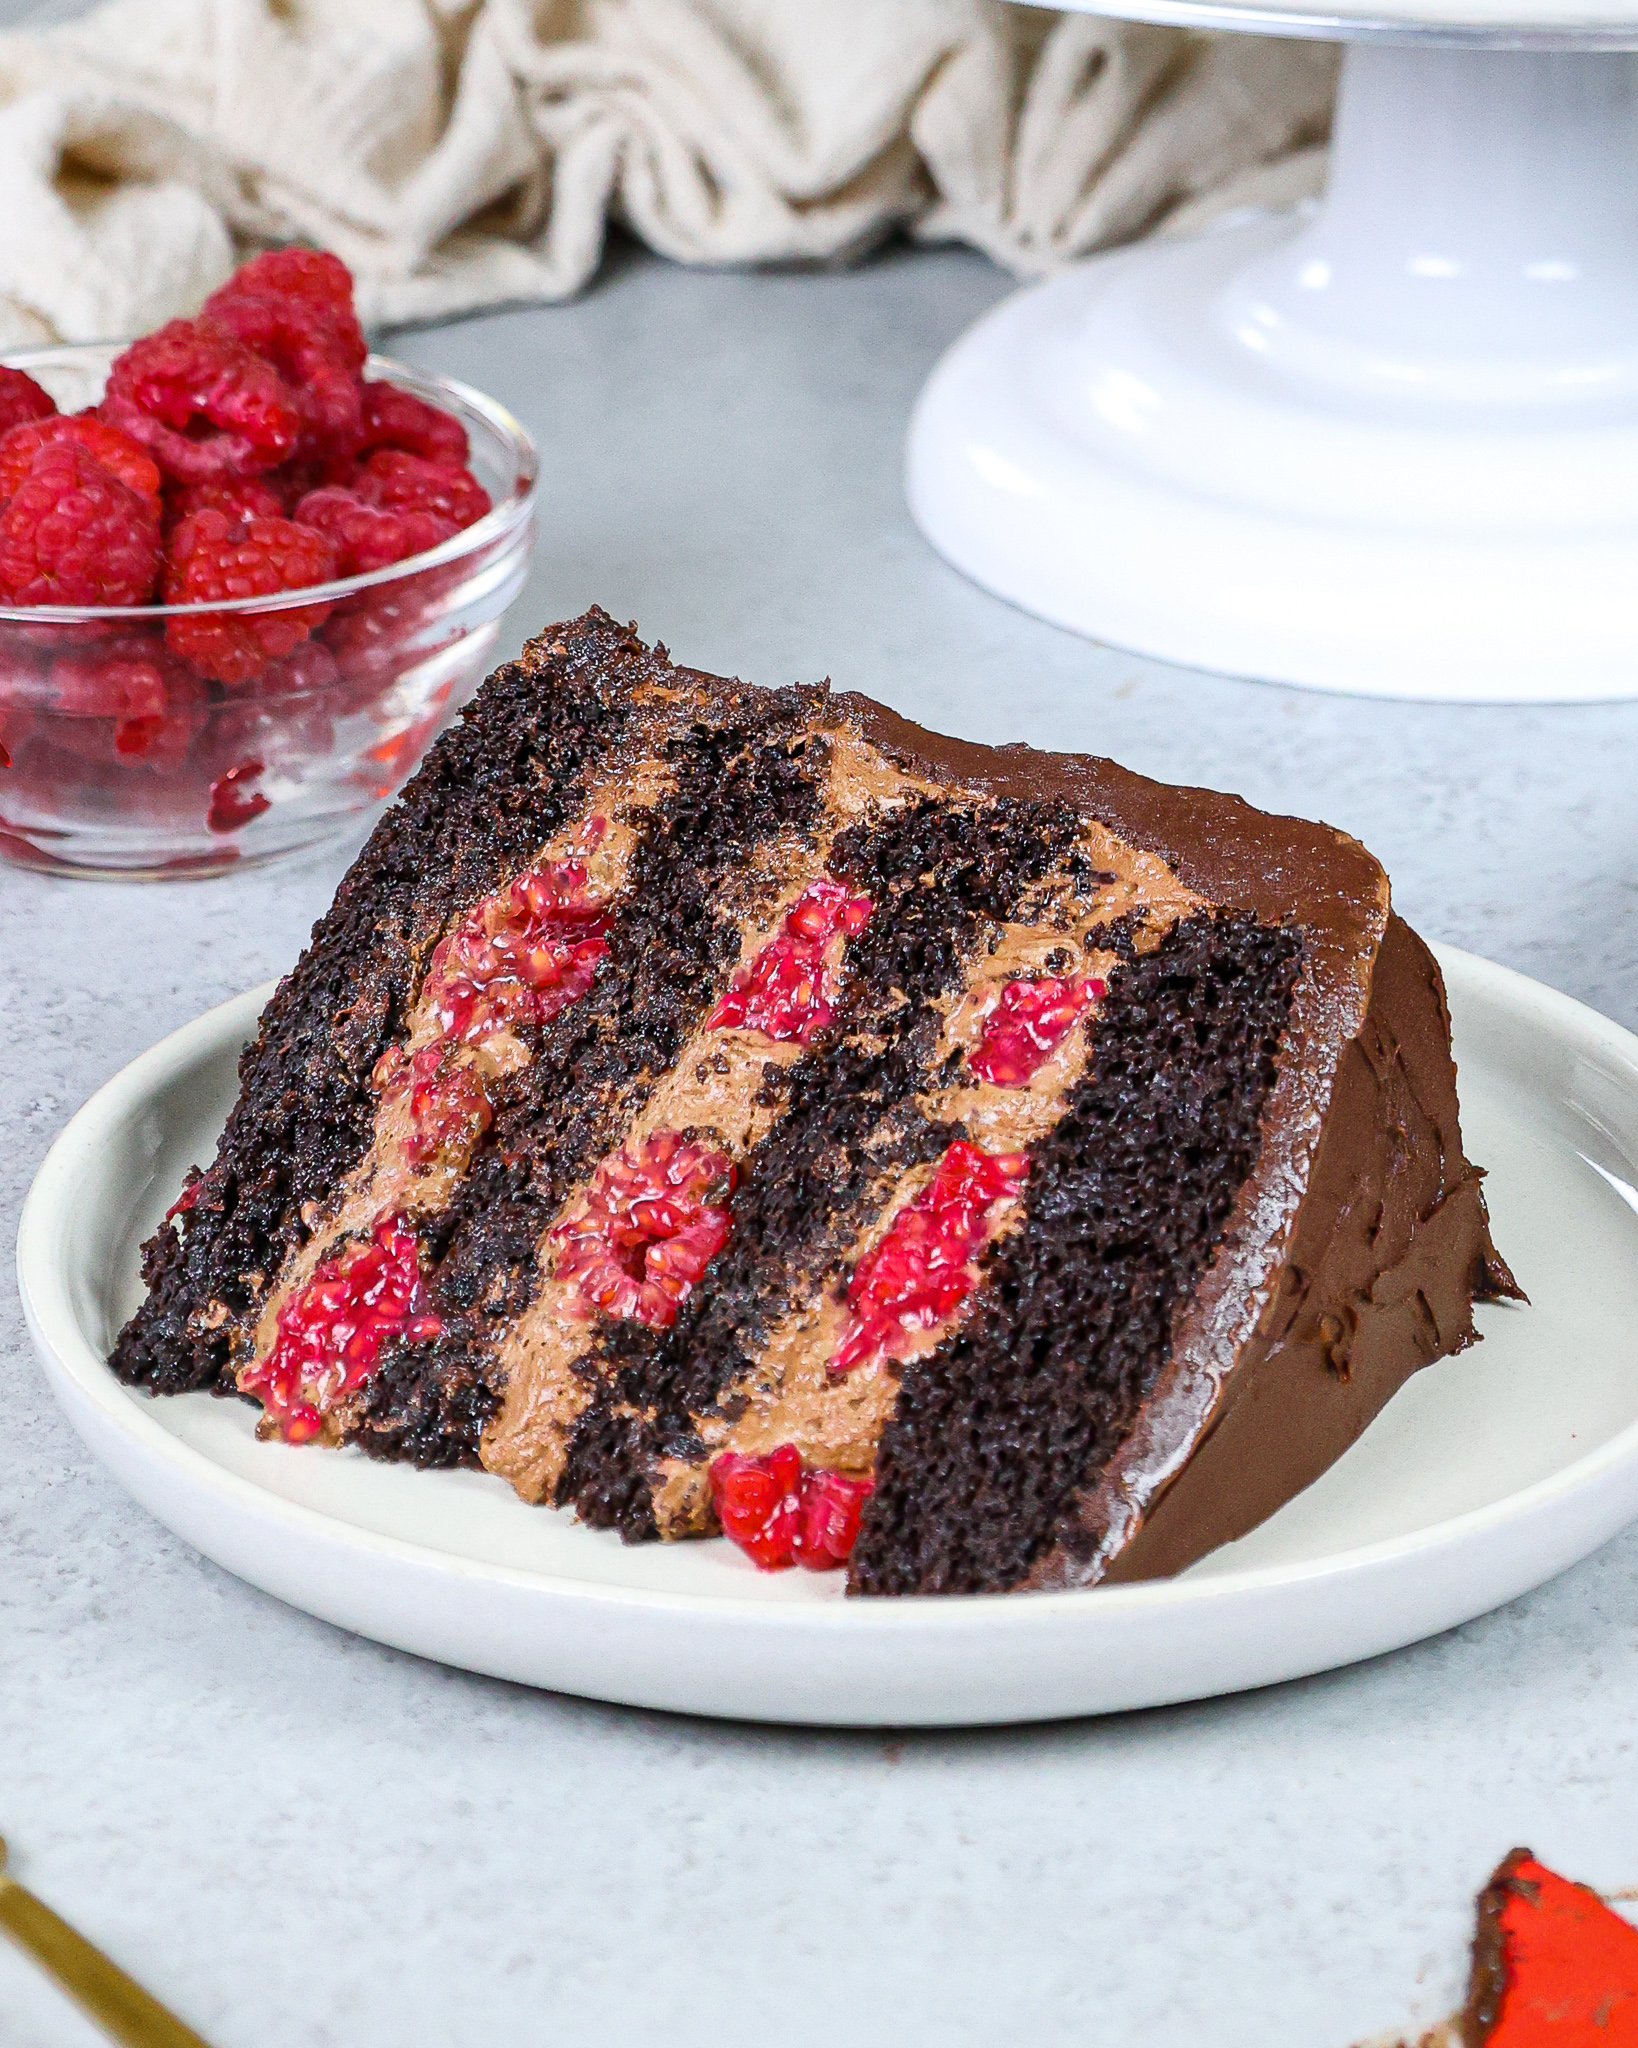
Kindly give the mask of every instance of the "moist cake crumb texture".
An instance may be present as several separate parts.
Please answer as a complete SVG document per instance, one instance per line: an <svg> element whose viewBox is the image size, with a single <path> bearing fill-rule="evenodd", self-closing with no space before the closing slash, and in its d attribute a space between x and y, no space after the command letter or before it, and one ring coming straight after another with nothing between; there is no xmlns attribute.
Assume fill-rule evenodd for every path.
<svg viewBox="0 0 1638 2048"><path fill-rule="evenodd" d="M1253 1160L1302 946L1295 932L1263 929L1247 918L1204 913L1183 922L1115 979L1094 1023L1088 1068L1070 1096L1064 1116L1032 1156L1019 1228L995 1249L985 1279L990 1312L905 1371L900 1398L878 1454L876 1484L853 1559L852 1582L860 1592L967 1592L1018 1585L1056 1539L1079 1551L1091 1540L1075 1523L1079 1492L1126 1433L1168 1354L1172 1323L1213 1253Z"/></svg>
<svg viewBox="0 0 1638 2048"><path fill-rule="evenodd" d="M1106 762L943 741L856 697L755 687L682 669L597 611L548 630L487 684L377 829L266 1012L215 1160L191 1180L143 1254L148 1296L115 1345L115 1373L157 1395L204 1389L261 1403L260 1432L427 1466L474 1466L629 1542L725 1534L761 1569L841 1570L856 1595L988 1593L1177 1569L1306 1485L1419 1364L1472 1339L1472 1299L1510 1290L1460 1138L1438 969L1391 912L1381 869L1343 835L1130 776ZM1364 1242L1349 1186L1379 1203ZM1393 1142L1417 1152L1404 1173L1380 1168Z"/></svg>

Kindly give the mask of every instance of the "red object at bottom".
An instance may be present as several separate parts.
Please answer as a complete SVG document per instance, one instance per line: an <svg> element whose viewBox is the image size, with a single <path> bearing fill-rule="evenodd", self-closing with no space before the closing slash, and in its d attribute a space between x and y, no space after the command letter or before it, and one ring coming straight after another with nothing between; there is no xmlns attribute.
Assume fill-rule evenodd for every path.
<svg viewBox="0 0 1638 2048"><path fill-rule="evenodd" d="M1527 1849L1516 1849L1504 1860L1481 1895L1471 1984L1461 2032L1469 2048L1622 2048L1638 2048L1638 1929L1611 1909L1591 1889L1567 1880L1541 1864Z"/></svg>
<svg viewBox="0 0 1638 2048"><path fill-rule="evenodd" d="M846 1564L856 1540L863 1506L872 1489L871 1481L806 1466L795 1446L787 1444L760 1458L727 1451L713 1461L709 1473L713 1502L725 1534L763 1570L778 1571L797 1565L818 1572Z"/></svg>

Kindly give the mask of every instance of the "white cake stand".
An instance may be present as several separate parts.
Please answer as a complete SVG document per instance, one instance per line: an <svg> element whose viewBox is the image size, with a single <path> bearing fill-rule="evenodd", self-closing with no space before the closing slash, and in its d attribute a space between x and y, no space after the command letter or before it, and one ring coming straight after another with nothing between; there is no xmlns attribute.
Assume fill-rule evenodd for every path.
<svg viewBox="0 0 1638 2048"><path fill-rule="evenodd" d="M1245 677L1388 696L1543 701L1638 696L1638 56L1638 4L1598 0L1568 13L1548 0L1443 0L1403 0L1403 16L1365 0L1321 18L1268 4L1145 0L1115 9L1158 21L1348 38L1327 198L1299 215L1240 217L1193 241L1150 243L1089 261L1007 300L950 348L920 398L908 435L907 486L912 513L935 548L982 585L1051 621L1147 655Z"/></svg>

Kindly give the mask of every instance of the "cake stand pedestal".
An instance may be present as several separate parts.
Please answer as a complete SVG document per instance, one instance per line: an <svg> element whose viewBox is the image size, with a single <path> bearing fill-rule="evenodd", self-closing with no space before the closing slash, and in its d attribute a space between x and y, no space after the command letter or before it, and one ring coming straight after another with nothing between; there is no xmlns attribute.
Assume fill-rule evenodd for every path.
<svg viewBox="0 0 1638 2048"><path fill-rule="evenodd" d="M1142 245L1090 261L1008 299L951 347L920 397L909 431L906 484L913 515L934 546L977 582L1046 619L1150 656L1244 677L1389 696L1544 701L1638 696L1638 57L1606 44L1638 40L1633 24L1441 25L1428 40L1408 27L1155 5L1154 17L1370 37L1347 50L1325 201L1293 216L1243 215L1194 240ZM1491 47L1496 38L1575 47Z"/></svg>

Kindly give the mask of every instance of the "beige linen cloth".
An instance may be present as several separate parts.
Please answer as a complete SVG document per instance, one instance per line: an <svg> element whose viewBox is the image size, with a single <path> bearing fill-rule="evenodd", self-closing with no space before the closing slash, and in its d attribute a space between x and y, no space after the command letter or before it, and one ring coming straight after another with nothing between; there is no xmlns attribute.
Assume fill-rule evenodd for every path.
<svg viewBox="0 0 1638 2048"><path fill-rule="evenodd" d="M112 0L82 18L0 35L0 344L133 334L195 307L247 244L303 239L333 248L355 269L365 319L384 324L572 294L594 274L611 218L679 262L722 264L846 259L896 229L974 244L1020 274L1242 201L1287 201L1318 183L1334 79L1334 54L1317 43L1188 34L981 0Z"/></svg>

